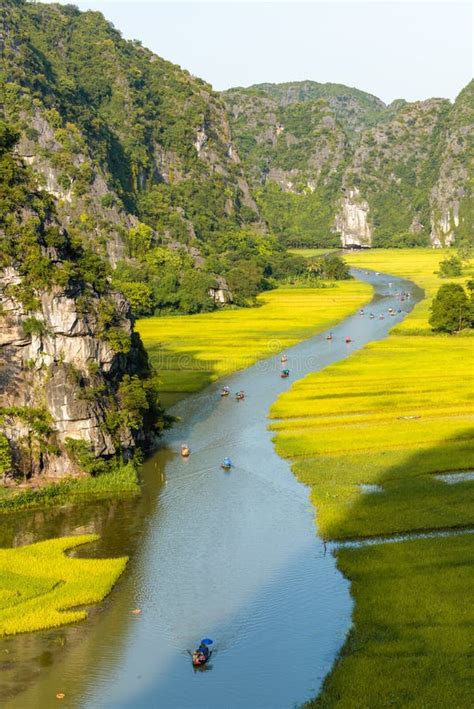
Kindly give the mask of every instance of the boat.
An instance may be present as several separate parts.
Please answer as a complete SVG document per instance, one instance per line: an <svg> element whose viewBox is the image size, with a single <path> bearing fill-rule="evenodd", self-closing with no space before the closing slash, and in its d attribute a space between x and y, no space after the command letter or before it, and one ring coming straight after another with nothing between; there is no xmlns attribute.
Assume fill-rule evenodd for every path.
<svg viewBox="0 0 474 709"><path fill-rule="evenodd" d="M286 378L288 377L290 373L288 369L283 369L280 374L281 378Z"/></svg>
<svg viewBox="0 0 474 709"><path fill-rule="evenodd" d="M230 470L232 467L232 462L230 458L229 457L225 457L221 465L221 467L225 470Z"/></svg>
<svg viewBox="0 0 474 709"><path fill-rule="evenodd" d="M225 397L229 395L230 393L230 389L228 386L224 386L221 391L220 394L221 397Z"/></svg>
<svg viewBox="0 0 474 709"><path fill-rule="evenodd" d="M209 646L214 642L207 638L206 638L201 641L200 646L192 654L192 662L194 667L204 666L209 660L212 654L212 651Z"/></svg>
<svg viewBox="0 0 474 709"><path fill-rule="evenodd" d="M326 340L331 341L332 341L333 338L332 333L330 333L326 336Z"/></svg>
<svg viewBox="0 0 474 709"><path fill-rule="evenodd" d="M346 344L348 344L352 342L351 338L348 336L346 336L345 339Z"/></svg>
<svg viewBox="0 0 474 709"><path fill-rule="evenodd" d="M243 400L245 397L245 395L244 391L240 390L242 391L237 392L235 396L236 400Z"/></svg>
<svg viewBox="0 0 474 709"><path fill-rule="evenodd" d="M190 447L185 444L184 443L181 447L181 456L184 457L189 457L190 453Z"/></svg>
<svg viewBox="0 0 474 709"><path fill-rule="evenodd" d="M285 355L284 353L281 357L281 363L283 363L287 362L288 357L287 359L286 353Z"/></svg>

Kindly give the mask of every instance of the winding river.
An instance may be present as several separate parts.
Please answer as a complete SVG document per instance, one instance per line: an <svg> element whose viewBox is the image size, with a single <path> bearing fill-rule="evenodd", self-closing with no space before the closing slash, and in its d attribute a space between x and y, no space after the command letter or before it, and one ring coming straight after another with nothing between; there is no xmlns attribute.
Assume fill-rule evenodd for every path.
<svg viewBox="0 0 474 709"><path fill-rule="evenodd" d="M133 499L88 503L52 510L27 512L0 520L0 546L24 544L57 535L99 532L102 540L80 552L84 556L131 555L127 570L110 596L91 611L88 621L74 626L6 639L0 642L1 704L7 707L35 708L53 706L56 692L66 693L62 705L87 708L110 707L181 709L262 708L289 709L316 695L349 629L352 607L348 584L336 568L334 558L315 534L313 509L308 498L308 490L293 477L289 464L274 453L267 416L271 403L297 379L350 355L371 340L381 339L420 299L422 292L409 281L356 270L357 277L375 286L374 300L364 309L378 317L354 315L333 329L332 343L321 334L287 350L290 379L280 379L279 357L272 357L226 379L232 392L242 389L248 394L243 402L219 398L220 381L178 403L172 412L182 420L165 436L163 447L143 466L143 496ZM215 639L215 652L204 671L193 671L188 653L204 635ZM236 465L229 474L220 469L220 461L228 454ZM188 460L180 458L178 447L185 440L193 452ZM394 294L400 290L411 292L411 298L401 304ZM388 307L404 309L394 317L387 317ZM346 346L344 336L350 335L353 342ZM138 606L141 615L130 614Z"/></svg>

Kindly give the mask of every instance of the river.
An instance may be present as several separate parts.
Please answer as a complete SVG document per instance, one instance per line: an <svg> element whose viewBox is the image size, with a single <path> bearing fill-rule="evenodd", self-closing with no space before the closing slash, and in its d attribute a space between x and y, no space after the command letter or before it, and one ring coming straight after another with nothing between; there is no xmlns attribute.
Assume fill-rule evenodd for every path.
<svg viewBox="0 0 474 709"><path fill-rule="evenodd" d="M54 705L56 692L66 693L61 706L189 709L289 709L316 695L350 627L352 607L348 584L336 567L334 558L315 533L314 512L308 497L308 489L294 478L288 462L279 458L274 451L267 416L271 403L297 379L346 357L370 341L383 338L423 295L414 284L393 277L355 270L357 277L374 285L375 294L364 315L355 314L333 329L331 343L322 333L287 350L290 379L280 379L280 357L272 357L184 399L171 410L181 420L165 435L162 448L143 466L143 494L140 498L90 503L18 514L0 519L0 546L24 544L59 535L98 532L102 540L81 550L81 556L131 555L127 570L109 597L91 611L88 620L73 626L5 639L0 642L1 702L4 707L42 708ZM193 670L188 652L204 636L213 638L215 650L205 670ZM243 388L247 395L244 401L220 398L219 391L224 382L234 392ZM236 464L229 474L220 469L220 461L228 454ZM192 453L189 459L180 458L180 443L189 443ZM411 297L400 304L395 291L410 291ZM394 317L387 316L388 307L403 310ZM142 610L138 616L130 613L136 606Z"/></svg>

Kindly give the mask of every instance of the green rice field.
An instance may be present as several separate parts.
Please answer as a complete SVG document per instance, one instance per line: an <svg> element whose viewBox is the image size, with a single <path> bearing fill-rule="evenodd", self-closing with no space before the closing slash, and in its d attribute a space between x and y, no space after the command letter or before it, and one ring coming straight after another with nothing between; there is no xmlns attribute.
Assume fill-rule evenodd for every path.
<svg viewBox="0 0 474 709"><path fill-rule="evenodd" d="M78 607L99 602L108 594L126 566L127 558L97 559L69 558L64 552L99 539L97 535L57 538L25 546L0 550L0 636L15 634L54 627L78 621L87 617L87 610Z"/></svg>

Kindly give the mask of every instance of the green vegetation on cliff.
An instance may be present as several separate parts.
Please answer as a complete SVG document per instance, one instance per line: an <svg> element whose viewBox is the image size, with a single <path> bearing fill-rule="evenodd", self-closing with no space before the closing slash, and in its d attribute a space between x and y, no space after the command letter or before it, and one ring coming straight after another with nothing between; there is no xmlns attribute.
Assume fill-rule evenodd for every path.
<svg viewBox="0 0 474 709"><path fill-rule="evenodd" d="M288 245L323 247L339 244L361 244L364 240L364 219L372 236L368 245L402 247L448 244L453 238L460 243L472 240L472 187L470 183L474 153L471 125L474 117L473 81L460 93L453 105L441 98L411 103L399 100L388 106L369 94L336 84L319 84L307 81L282 84L263 84L247 88L230 89L223 94L229 114L233 134L261 210L274 232ZM346 192L354 193L351 206L344 198ZM355 218L354 207L360 214Z"/></svg>
<svg viewBox="0 0 474 709"><path fill-rule="evenodd" d="M4 115L21 133L19 152L30 162L56 200L59 218L73 236L91 245L94 251L119 266L113 281L130 297L135 315L164 310L195 312L215 307L209 289L223 286L231 271L250 262L259 274L258 291L268 286L266 277L283 258L283 251L266 231L233 145L223 102L209 85L145 49L137 42L127 42L99 12L81 12L73 6L15 3L7 0L0 12L0 26L4 40L0 81L0 102ZM239 299L240 284L233 278L233 294ZM146 235L144 241L137 243L136 232Z"/></svg>

